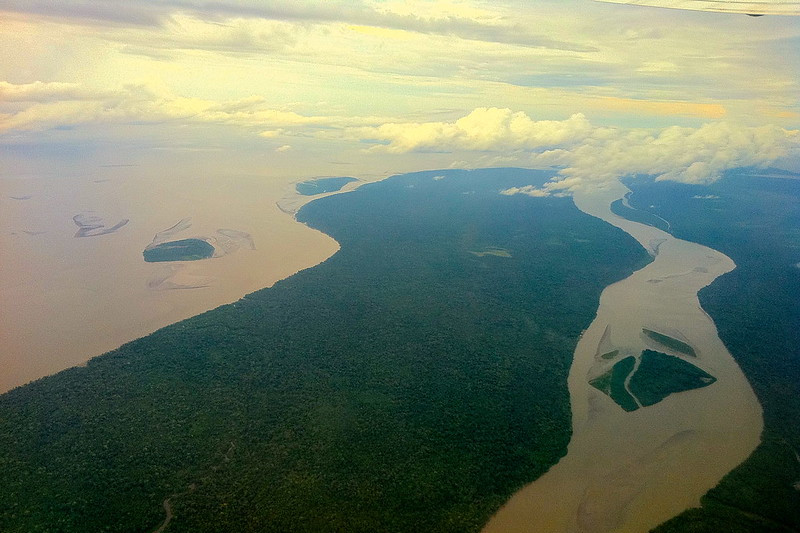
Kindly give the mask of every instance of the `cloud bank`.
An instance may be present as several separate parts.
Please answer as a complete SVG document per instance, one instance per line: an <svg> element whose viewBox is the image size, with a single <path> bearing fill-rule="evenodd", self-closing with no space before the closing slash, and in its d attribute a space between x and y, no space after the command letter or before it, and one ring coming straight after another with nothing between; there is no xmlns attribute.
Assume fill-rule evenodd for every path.
<svg viewBox="0 0 800 533"><path fill-rule="evenodd" d="M130 84L117 89L92 89L75 83L37 82L17 85L0 81L0 101L15 104L16 109L0 114L0 134L16 131L37 131L81 125L104 124L156 124L172 122L224 124L254 129L275 128L261 132L261 136L267 138L282 133L281 127L303 126L344 128L374 123L381 120L374 117L340 116L308 116L291 111L269 108L262 97L254 96L233 100L219 101L193 97L180 97L160 88L143 84Z"/></svg>
<svg viewBox="0 0 800 533"><path fill-rule="evenodd" d="M526 113L506 108L480 107L452 121L400 122L381 117L352 115L309 115L271 107L264 97L256 95L228 100L177 96L161 85L130 84L114 89L88 87L78 83L36 82L24 84L0 83L0 135L106 124L172 124L178 127L190 124L212 124L236 127L254 139L281 140L272 150L284 153L290 149L289 137L339 141L361 146L370 145L365 155L423 153L455 154L469 166L492 166L510 164L557 169L554 179L542 188L523 188L505 192L538 196L604 185L626 175L655 175L659 179L703 184L719 178L726 169L747 166L764 166L791 155L800 155L800 132L773 125L746 126L726 121L713 121L697 127L672 126L660 129L596 126L581 112L560 120L536 120Z"/></svg>
<svg viewBox="0 0 800 533"><path fill-rule="evenodd" d="M557 176L542 188L526 187L509 189L503 194L523 194L538 196L590 187L600 187L623 176L640 175L655 175L658 180L670 180L688 183L706 183L719 179L725 170L745 166L766 166L781 158L800 152L800 132L771 125L748 127L722 121L708 123L696 128L674 126L661 129L594 127L583 114L575 114L562 121L535 121L523 112L513 112L509 109L479 108L454 122L386 124L373 128L362 128L359 132L378 144L369 150L393 153L402 153L414 151L478 151L516 154L517 161L541 168L558 168Z"/></svg>
<svg viewBox="0 0 800 533"><path fill-rule="evenodd" d="M694 128L674 126L657 131L642 130L598 129L592 136L576 146L540 153L533 158L533 163L562 166L557 178L546 186L546 191L569 190L600 185L624 176L637 175L655 175L657 180L669 180L696 184L712 182L720 178L725 170L748 166L763 167L800 150L800 132L769 125L757 127L738 126L727 122L713 122Z"/></svg>
<svg viewBox="0 0 800 533"><path fill-rule="evenodd" d="M360 133L364 137L387 143L375 146L372 150L393 153L430 150L436 151L465 150L479 150L484 151L501 149L533 149L549 146L553 146L584 137L591 131L591 126L584 115L576 114L563 121L535 121L523 112L513 112L509 109L487 108L478 108L452 123L440 122L416 123L394 123L384 124L376 128L364 128Z"/></svg>

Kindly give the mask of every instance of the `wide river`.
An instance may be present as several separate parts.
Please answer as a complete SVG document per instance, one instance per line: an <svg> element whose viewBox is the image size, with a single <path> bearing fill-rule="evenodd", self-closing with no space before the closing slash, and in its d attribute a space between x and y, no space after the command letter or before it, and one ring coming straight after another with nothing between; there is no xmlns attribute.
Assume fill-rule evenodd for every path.
<svg viewBox="0 0 800 533"><path fill-rule="evenodd" d="M0 179L0 393L75 365L170 324L233 301L325 260L339 249L334 240L286 215L312 198L293 194L292 178L266 178L258 176L239 176L223 179L203 178L191 173L164 178L160 173L149 174L134 168L109 168L91 178L64 178ZM177 225L184 228L170 238L212 238L226 246L227 254L203 261L168 263L146 263L141 254L158 233ZM78 238L75 217L110 228L128 219L117 231ZM247 233L251 241L225 237Z"/></svg>
<svg viewBox="0 0 800 533"><path fill-rule="evenodd" d="M731 259L716 250L675 238L661 230L620 218L610 211L611 202L623 196L628 190L620 184L602 193L575 194L577 208L624 230L655 256L654 261L629 277L606 288L602 293L596 318L582 336L576 349L569 377L574 432L565 457L547 473L515 494L483 530L487 533L538 532L645 532L692 506L699 506L701 496L753 452L759 441L763 425L761 409L752 388L718 336L715 325L699 304L696 292L735 267ZM627 412L587 382L609 364L596 356L610 347L630 354L657 347L642 334L642 328L653 329L688 342L698 354L695 364L719 380L710 386L672 395L652 406Z"/></svg>

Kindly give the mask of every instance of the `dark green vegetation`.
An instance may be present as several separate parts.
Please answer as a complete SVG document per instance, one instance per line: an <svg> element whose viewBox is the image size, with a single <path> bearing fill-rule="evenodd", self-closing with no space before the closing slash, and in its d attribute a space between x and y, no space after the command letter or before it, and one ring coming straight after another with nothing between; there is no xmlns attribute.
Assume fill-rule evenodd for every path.
<svg viewBox="0 0 800 533"><path fill-rule="evenodd" d="M610 204L610 210L615 214L628 220L634 221L660 229L670 233L669 225L661 218L648 211L636 208L626 206L623 199L618 199ZM625 196L629 199L630 192Z"/></svg>
<svg viewBox="0 0 800 533"><path fill-rule="evenodd" d="M614 350L609 352L608 352L601 355L601 358L605 360L609 360L613 359L619 354L619 350Z"/></svg>
<svg viewBox="0 0 800 533"><path fill-rule="evenodd" d="M630 392L637 398L643 407L656 404L671 394L704 387L715 382L716 378L688 362L676 357L650 350L645 350L641 356L640 364L629 383Z"/></svg>
<svg viewBox="0 0 800 533"><path fill-rule="evenodd" d="M602 375L590 381L590 384L610 397L626 411L633 411L639 408L656 404L671 394L704 387L716 381L714 377L690 363L676 357L650 350L646 350L641 353L639 365L631 377L626 389L625 382L629 375L634 371L636 360L633 356L629 356L615 363L612 368ZM615 351L602 355L603 359L612 359L619 352Z"/></svg>
<svg viewBox="0 0 800 533"><path fill-rule="evenodd" d="M625 381L628 376L633 371L636 361L633 356L629 356L617 362L609 371L589 382L591 385L608 395L619 405L627 411L634 411L639 407L635 400L628 392L625 386Z"/></svg>
<svg viewBox="0 0 800 533"><path fill-rule="evenodd" d="M675 235L722 251L736 262L737 268L700 292L701 305L714 319L720 336L750 381L763 408L765 426L761 444L750 458L729 474L702 499L702 508L688 511L658 528L659 533L678 531L705 532L731 531L736 532L800 531L800 491L793 487L800 477L800 401L800 269L796 266L800 259L800 181L789 176L782 179L748 176L748 171L738 171L709 186L693 186L667 182L631 181L628 185L634 192L630 202L637 207L654 205L657 213L670 221Z"/></svg>
<svg viewBox="0 0 800 533"><path fill-rule="evenodd" d="M205 259L212 257L215 251L214 247L206 241L201 239L184 239L180 240L161 243L155 246L146 248L143 252L144 260L150 262L187 261Z"/></svg>
<svg viewBox="0 0 800 533"><path fill-rule="evenodd" d="M576 210L570 199L499 195L499 189L543 183L550 174L511 169L446 172L447 180L432 180L442 171L404 175L310 203L297 217L339 240L342 249L326 262L226 306L163 329L92 361L0 396L0 532L146 532L155 530L165 517L162 503L168 496L175 516L166 531L307 532L377 532L476 531L516 489L540 475L566 452L571 426L567 377L577 339L594 317L601 289L649 261L645 251L624 233ZM468 251L505 248L512 257L477 257Z"/></svg>
<svg viewBox="0 0 800 533"><path fill-rule="evenodd" d="M689 356L696 357L696 353L692 346L682 341L646 328L643 328L643 332L646 336L660 344L675 351Z"/></svg>
<svg viewBox="0 0 800 533"><path fill-rule="evenodd" d="M311 180L309 180L296 184L296 190L299 194L308 196L338 191L348 183L358 180L351 177L333 177L329 178L322 178Z"/></svg>

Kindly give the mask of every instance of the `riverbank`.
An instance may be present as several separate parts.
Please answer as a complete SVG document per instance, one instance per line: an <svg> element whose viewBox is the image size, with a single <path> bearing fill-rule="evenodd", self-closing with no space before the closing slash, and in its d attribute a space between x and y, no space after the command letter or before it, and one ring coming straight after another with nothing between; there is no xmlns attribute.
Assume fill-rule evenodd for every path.
<svg viewBox="0 0 800 533"><path fill-rule="evenodd" d="M0 368L0 393L70 367L84 364L90 359L163 327L236 300L327 259L340 248L333 239L294 220L276 205L295 187L291 180L250 177L218 180L193 176L164 178L131 175L129 169L111 169L117 172L100 181L80 178L0 180L0 250L4 259L0 267L0 325ZM219 228L234 228L250 234L252 244L223 256L192 262L145 263L141 250L153 240L153 235L185 218L191 218L185 236L217 235ZM88 211L111 223L127 218L130 222L112 233L75 238L74 216ZM294 202L296 209L304 202Z"/></svg>
<svg viewBox="0 0 800 533"><path fill-rule="evenodd" d="M654 261L624 280L607 287L601 297L596 319L581 337L568 378L573 417L573 436L566 456L541 478L519 491L486 526L485 532L545 531L562 532L645 532L687 508L699 505L700 497L753 452L758 443L763 425L760 407L750 385L718 337L715 326L699 305L696 292L736 266L728 257L712 249L677 239L658 229L622 219L611 212L609 205L628 191L621 185L602 194L576 194L575 202L579 209L626 231L655 255ZM607 328L614 345L632 353L649 347L642 333L644 327L679 331L699 353L695 365L717 378L717 382L707 387L670 396L658 404L627 413L608 397L587 383L596 373L598 347Z"/></svg>

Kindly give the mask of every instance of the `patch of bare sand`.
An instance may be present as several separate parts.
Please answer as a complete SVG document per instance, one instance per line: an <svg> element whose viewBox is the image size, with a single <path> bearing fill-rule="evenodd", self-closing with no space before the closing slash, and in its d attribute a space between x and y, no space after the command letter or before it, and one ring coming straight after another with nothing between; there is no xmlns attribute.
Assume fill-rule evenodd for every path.
<svg viewBox="0 0 800 533"><path fill-rule="evenodd" d="M700 497L754 451L763 427L761 408L747 380L719 338L714 324L698 304L697 291L736 266L728 257L712 249L677 239L655 228L624 220L610 213L609 204L627 191L621 184L615 189L596 195L577 194L574 201L581 210L624 229L646 247L655 240L663 240L652 263L629 277L604 289L596 318L580 339L568 379L573 415L573 435L566 456L538 480L517 492L483 529L488 533L541 532L645 532L689 507L699 505ZM626 413L608 397L588 384L588 378L598 363L596 355L611 346L635 354L647 347L641 333L642 327L654 327L661 331L680 331L700 355L693 363L719 379L714 385L669 396L659 404Z"/></svg>

